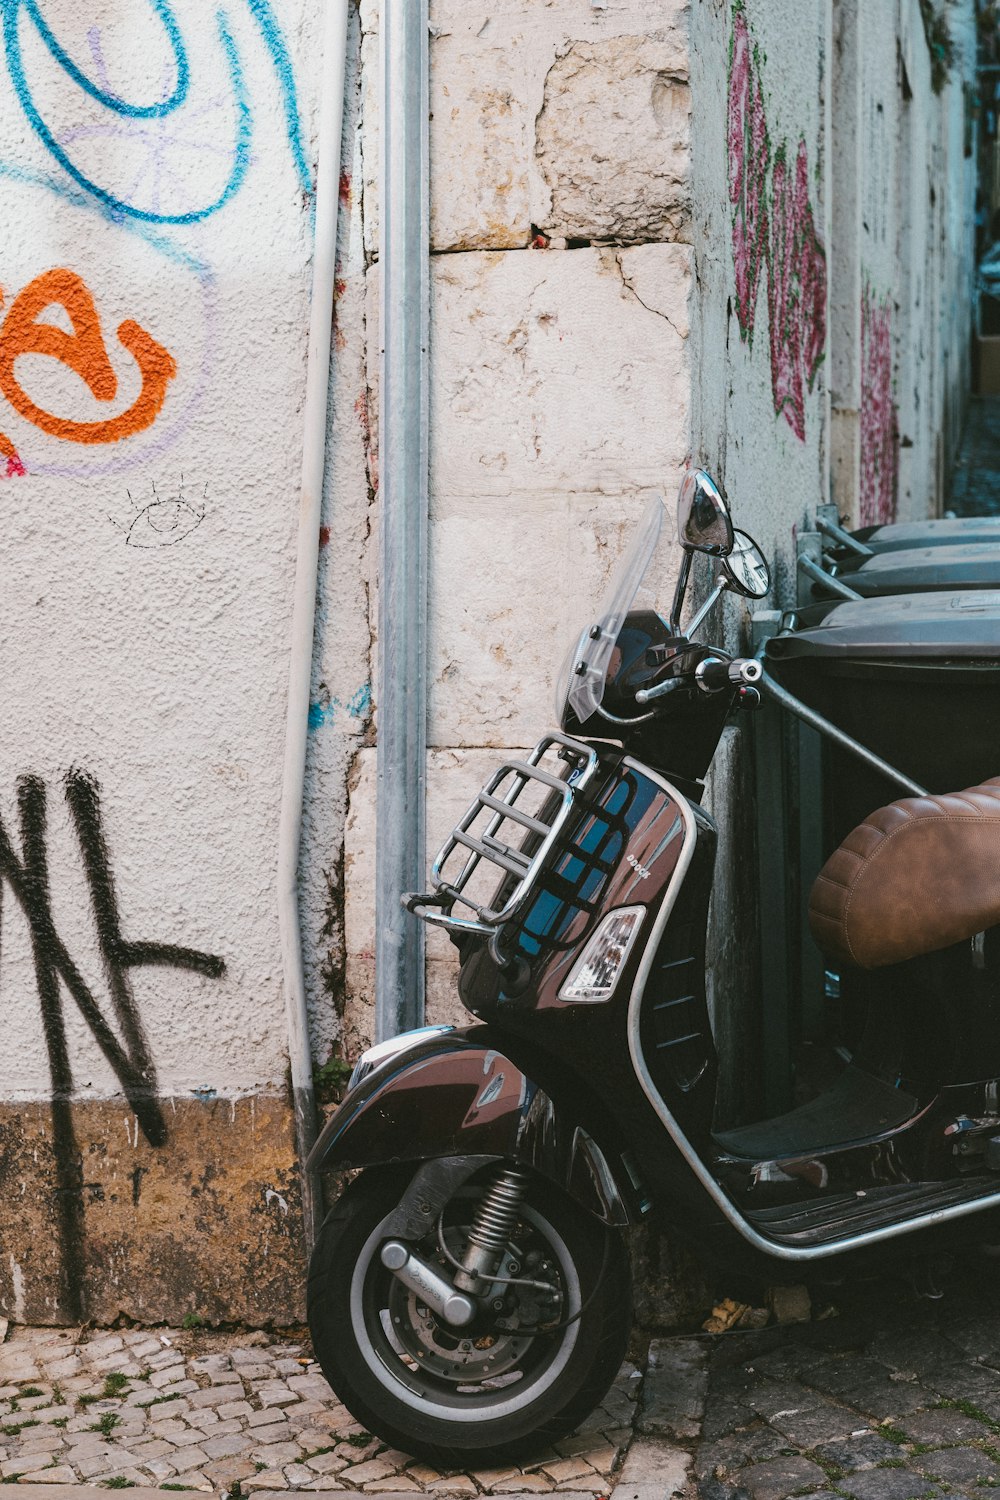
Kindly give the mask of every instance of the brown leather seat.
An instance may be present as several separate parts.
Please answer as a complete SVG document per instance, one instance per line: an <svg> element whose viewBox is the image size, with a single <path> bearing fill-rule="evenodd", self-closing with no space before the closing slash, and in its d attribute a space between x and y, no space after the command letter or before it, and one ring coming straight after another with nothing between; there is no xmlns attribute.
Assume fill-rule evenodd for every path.
<svg viewBox="0 0 1000 1500"><path fill-rule="evenodd" d="M1000 922L1000 776L963 792L903 799L875 811L847 837L826 863L813 886L809 908L811 931L822 951L841 962L871 969L950 946Z"/></svg>

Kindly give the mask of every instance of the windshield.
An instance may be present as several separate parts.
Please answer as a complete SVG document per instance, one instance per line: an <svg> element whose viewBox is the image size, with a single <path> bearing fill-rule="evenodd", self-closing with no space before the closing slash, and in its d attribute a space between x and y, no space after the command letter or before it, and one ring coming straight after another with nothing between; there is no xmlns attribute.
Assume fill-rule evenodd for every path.
<svg viewBox="0 0 1000 1500"><path fill-rule="evenodd" d="M557 686L557 713L561 716L567 703L580 723L585 722L597 709L603 698L609 665L618 635L633 604L660 538L665 511L662 498L657 496L651 500L637 528L631 544L618 563L610 579L603 598L566 659Z"/></svg>

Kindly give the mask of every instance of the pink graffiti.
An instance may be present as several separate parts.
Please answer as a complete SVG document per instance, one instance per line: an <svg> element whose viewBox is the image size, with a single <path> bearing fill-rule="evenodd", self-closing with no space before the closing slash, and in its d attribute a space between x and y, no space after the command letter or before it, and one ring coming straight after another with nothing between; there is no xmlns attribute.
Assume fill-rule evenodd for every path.
<svg viewBox="0 0 1000 1500"><path fill-rule="evenodd" d="M758 49L753 44L742 0L737 0L733 15L728 102L728 183L732 209L732 242L736 289L736 312L742 338L752 344L761 274L767 270L772 394L775 414L784 416L799 439L805 441L805 394L812 390L824 354L826 339L827 276L825 251L817 232L809 194L808 152L805 140L800 138L793 170L788 163L788 145L782 145L772 158L760 77ZM766 188L769 170L771 174L770 207Z"/></svg>
<svg viewBox="0 0 1000 1500"><path fill-rule="evenodd" d="M735 12L731 54L728 101L728 170L730 202L733 206L732 240L736 279L736 310L742 338L752 340L759 281L767 250L767 223L766 186L770 149L756 49L752 46L745 14L741 8Z"/></svg>
<svg viewBox="0 0 1000 1500"><path fill-rule="evenodd" d="M784 145L776 155L773 172L768 289L772 391L775 414L783 414L798 438L805 441L805 390L811 391L823 356L826 334L826 259L816 231L808 193L808 155L805 141L800 139L794 173L789 170Z"/></svg>
<svg viewBox="0 0 1000 1500"><path fill-rule="evenodd" d="M862 295L861 313L860 502L861 525L885 524L896 519L898 499L898 409L893 397L893 364L890 297L879 300L867 284Z"/></svg>

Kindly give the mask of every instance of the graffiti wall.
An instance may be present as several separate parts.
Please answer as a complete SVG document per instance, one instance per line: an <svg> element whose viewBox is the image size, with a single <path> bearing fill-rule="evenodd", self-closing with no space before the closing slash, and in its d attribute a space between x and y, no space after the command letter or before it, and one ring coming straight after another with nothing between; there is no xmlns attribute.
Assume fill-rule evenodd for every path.
<svg viewBox="0 0 1000 1500"><path fill-rule="evenodd" d="M297 1184L285 1093L286 1046L274 882L312 233L319 6L300 0L91 0L3 0L0 78L0 587L4 603L0 658L0 1011L5 1039L0 1074L0 1312L47 1321L116 1315L287 1316L295 1312ZM239 1268L219 1255L221 1227L243 1251Z"/></svg>
<svg viewBox="0 0 1000 1500"><path fill-rule="evenodd" d="M791 529L811 518L815 505L832 501L858 525L942 510L968 391L972 256L969 237L975 186L966 87L974 68L973 6L948 6L950 60L945 77L934 79L922 5L910 0L705 0L692 10L692 92L707 101L724 86L727 103L725 129L706 106L693 135L694 220L699 291L695 328L699 352L693 448L723 473L733 492L774 494L775 543L791 565Z"/></svg>
<svg viewBox="0 0 1000 1500"><path fill-rule="evenodd" d="M766 277L771 386L775 414L784 418L800 441L805 441L806 396L814 387L826 345L827 287L825 250L817 230L810 195L809 150L803 136L794 147L786 140L774 149L767 123L760 50L753 40L744 4L734 7L730 45L727 142L729 197L732 207L732 246L736 316L742 338L752 346L760 282Z"/></svg>
<svg viewBox="0 0 1000 1500"><path fill-rule="evenodd" d="M704 101L692 139L694 245L699 293L693 313L693 369L692 452L701 463L723 477L737 522L753 533L776 563L781 587L793 566L794 528L801 524L805 507L821 497L825 463L829 313L829 239L826 164L828 150L824 88L829 64L827 33L830 0L706 0L691 11L692 97ZM724 108L707 107L713 96Z"/></svg>
<svg viewBox="0 0 1000 1500"><path fill-rule="evenodd" d="M866 283L861 304L861 373L859 518L862 526L888 523L896 519L898 507L899 447L898 409L894 393L894 356L891 295L880 297Z"/></svg>

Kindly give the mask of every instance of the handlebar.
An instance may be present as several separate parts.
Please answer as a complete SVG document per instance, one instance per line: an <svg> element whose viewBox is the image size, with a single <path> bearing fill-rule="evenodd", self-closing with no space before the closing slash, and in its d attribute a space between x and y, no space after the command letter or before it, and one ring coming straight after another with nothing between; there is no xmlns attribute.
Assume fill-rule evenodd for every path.
<svg viewBox="0 0 1000 1500"><path fill-rule="evenodd" d="M673 677L651 688L638 691L635 696L637 704L644 705L665 696L683 686L694 684L703 692L711 694L723 691L730 691L754 685L761 680L763 673L762 665L754 659L737 658L730 660L709 656L700 663L693 672Z"/></svg>
<svg viewBox="0 0 1000 1500"><path fill-rule="evenodd" d="M731 661L707 656L695 670L694 677L700 689L705 692L712 693L754 685L761 680L763 673L762 665L754 659L737 658Z"/></svg>

